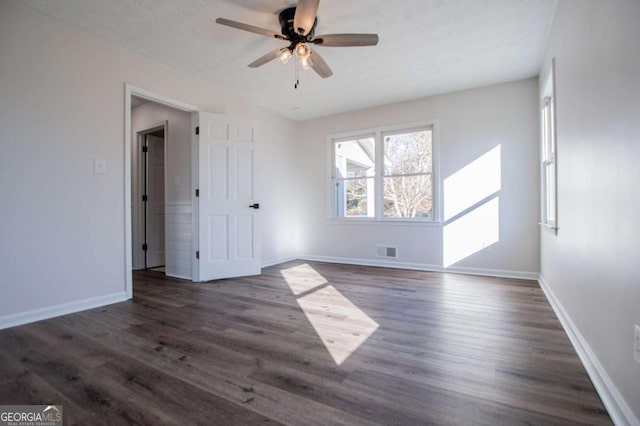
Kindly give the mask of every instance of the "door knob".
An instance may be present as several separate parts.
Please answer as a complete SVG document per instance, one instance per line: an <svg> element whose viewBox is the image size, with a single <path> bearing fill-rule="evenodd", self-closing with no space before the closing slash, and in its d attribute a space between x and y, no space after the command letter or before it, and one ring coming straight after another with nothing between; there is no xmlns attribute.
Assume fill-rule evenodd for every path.
<svg viewBox="0 0 640 426"><path fill-rule="evenodd" d="M259 209L260 207L261 206L257 203L253 203L255 204L249 205L250 208Z"/></svg>

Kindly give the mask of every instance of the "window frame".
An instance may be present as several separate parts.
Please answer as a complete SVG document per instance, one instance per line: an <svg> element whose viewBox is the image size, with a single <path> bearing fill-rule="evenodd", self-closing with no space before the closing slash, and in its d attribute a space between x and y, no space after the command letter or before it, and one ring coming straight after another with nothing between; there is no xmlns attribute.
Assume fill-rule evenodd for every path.
<svg viewBox="0 0 640 426"><path fill-rule="evenodd" d="M441 222L441 213L439 167L439 125L438 120L429 120L370 128L327 135L327 150L329 178L328 205L328 222L334 224L398 225L440 226ZM421 130L431 130L432 158L431 176L432 180L432 215L428 217L409 217L401 218L384 216L384 177L391 177L384 174L384 135L395 134ZM335 148L337 143L373 136L374 139L375 157L374 194L374 217L358 217L338 216L337 198L335 194L336 181ZM416 173L412 175L424 175L429 173ZM413 174L401 175L408 176Z"/></svg>
<svg viewBox="0 0 640 426"><path fill-rule="evenodd" d="M557 233L558 229L558 200L557 135L556 105L555 86L555 59L552 59L550 70L541 94L540 106L541 110L540 126L541 140L540 176L541 184L540 194L541 198L540 225ZM554 178L549 179L550 173Z"/></svg>

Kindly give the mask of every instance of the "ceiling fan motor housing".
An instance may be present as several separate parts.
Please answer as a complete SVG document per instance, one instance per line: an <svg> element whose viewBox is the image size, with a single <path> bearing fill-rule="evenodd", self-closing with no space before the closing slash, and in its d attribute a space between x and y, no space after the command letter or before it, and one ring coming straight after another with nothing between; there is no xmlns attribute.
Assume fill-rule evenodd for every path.
<svg viewBox="0 0 640 426"><path fill-rule="evenodd" d="M296 7L291 7L283 10L279 13L279 20L281 27L281 33L294 45L300 42L308 42L313 38L317 22L317 16L312 27L312 28L306 36L298 33L294 27L294 18L296 10Z"/></svg>

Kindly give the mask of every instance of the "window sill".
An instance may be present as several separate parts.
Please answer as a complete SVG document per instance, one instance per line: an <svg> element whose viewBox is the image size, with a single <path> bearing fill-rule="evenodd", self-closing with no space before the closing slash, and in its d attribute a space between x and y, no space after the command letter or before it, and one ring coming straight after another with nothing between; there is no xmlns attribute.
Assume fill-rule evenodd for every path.
<svg viewBox="0 0 640 426"><path fill-rule="evenodd" d="M407 226L430 227L441 227L442 223L434 220L395 220L389 219L385 220L373 219L358 219L354 218L350 219L341 219L334 218L326 220L328 225L355 225L378 226Z"/></svg>
<svg viewBox="0 0 640 426"><path fill-rule="evenodd" d="M539 225L540 226L544 229L546 229L550 231L555 233L556 235L558 234L558 230L559 228L554 224L544 223L540 222Z"/></svg>

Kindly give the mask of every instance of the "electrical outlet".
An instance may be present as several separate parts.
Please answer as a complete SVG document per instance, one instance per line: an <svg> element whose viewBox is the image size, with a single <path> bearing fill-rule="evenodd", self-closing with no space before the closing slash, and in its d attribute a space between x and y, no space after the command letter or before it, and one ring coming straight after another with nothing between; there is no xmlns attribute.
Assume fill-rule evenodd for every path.
<svg viewBox="0 0 640 426"><path fill-rule="evenodd" d="M634 341L634 357L636 361L640 364L640 326L635 324L634 329L635 331L634 336L635 334Z"/></svg>

